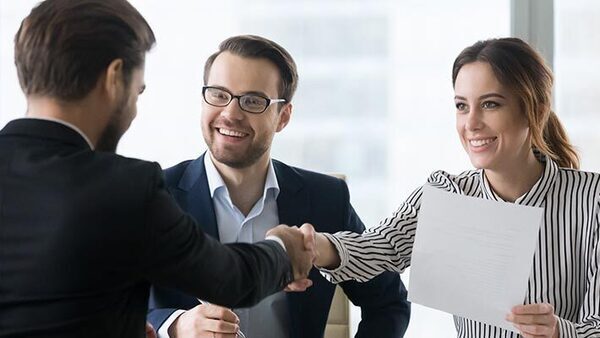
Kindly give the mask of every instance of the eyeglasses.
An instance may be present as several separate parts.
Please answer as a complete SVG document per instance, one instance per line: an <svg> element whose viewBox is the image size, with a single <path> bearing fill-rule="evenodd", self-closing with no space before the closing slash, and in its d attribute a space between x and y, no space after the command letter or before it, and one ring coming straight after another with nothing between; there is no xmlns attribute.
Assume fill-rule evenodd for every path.
<svg viewBox="0 0 600 338"><path fill-rule="evenodd" d="M257 94L234 95L226 89L217 87L207 86L203 86L202 91L204 100L207 104L218 107L223 107L228 106L233 99L237 98L239 107L244 111L254 114L261 114L273 103L285 102L285 99L273 99Z"/></svg>

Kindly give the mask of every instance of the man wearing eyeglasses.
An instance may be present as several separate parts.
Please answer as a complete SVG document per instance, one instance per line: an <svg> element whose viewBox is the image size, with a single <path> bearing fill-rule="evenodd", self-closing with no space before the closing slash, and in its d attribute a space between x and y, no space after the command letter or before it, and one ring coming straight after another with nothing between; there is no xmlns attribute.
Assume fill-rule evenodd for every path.
<svg viewBox="0 0 600 338"><path fill-rule="evenodd" d="M314 225L317 231L334 232L345 230L363 232L364 226L350 204L347 186L342 180L289 166L270 157L271 144L275 135L286 127L292 115L292 98L296 89L298 77L295 64L288 52L276 43L258 36L236 36L222 42L218 51L208 58L204 71L202 132L209 150L195 160L183 162L165 171L167 184L181 207L197 219L204 231L224 243L239 242L256 242L264 238L269 229L278 224L298 225L308 222ZM248 337L266 337L307 338L322 337L335 287L313 269L309 276L314 285L303 293L276 293L252 308L232 310L200 302L193 297L155 285L151 292L149 319L158 330L159 337L234 337L238 327ZM368 283L346 282L341 284L349 298L363 310L357 337L401 337L407 328L410 310L405 289L397 273L385 273Z"/></svg>

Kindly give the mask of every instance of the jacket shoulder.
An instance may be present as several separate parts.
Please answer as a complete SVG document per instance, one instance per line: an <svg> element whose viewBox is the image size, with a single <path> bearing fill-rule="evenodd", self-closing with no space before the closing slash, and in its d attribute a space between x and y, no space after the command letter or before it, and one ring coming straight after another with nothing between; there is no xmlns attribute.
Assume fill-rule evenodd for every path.
<svg viewBox="0 0 600 338"><path fill-rule="evenodd" d="M171 167L164 169L163 174L164 172L164 178L167 186L172 187L176 186L183 175L189 166L194 160L186 160Z"/></svg>
<svg viewBox="0 0 600 338"><path fill-rule="evenodd" d="M300 168L291 166L277 160L272 160L279 179L286 179L295 178L303 182L301 183L313 190L324 190L330 192L346 185L343 179L342 180L340 175L321 173Z"/></svg>

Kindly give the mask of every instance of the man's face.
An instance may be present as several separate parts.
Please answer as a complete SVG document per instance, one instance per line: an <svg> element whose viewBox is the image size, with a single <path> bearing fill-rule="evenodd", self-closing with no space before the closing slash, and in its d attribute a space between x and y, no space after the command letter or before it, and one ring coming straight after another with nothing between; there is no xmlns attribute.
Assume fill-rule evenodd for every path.
<svg viewBox="0 0 600 338"><path fill-rule="evenodd" d="M130 126L137 113L137 102L138 96L145 90L144 77L144 67L133 69L130 81L128 86L123 89L115 107L111 113L111 117L98 142L96 149L100 151L116 152L117 145L120 139Z"/></svg>
<svg viewBox="0 0 600 338"><path fill-rule="evenodd" d="M204 138L214 159L219 162L234 168L244 168L252 165L258 161L270 157L269 152L274 135L283 129L289 120L291 113L291 104L287 103L277 104L272 104L262 114L253 114L242 110L239 105L238 100L234 98L226 107L217 107L209 105L203 99L202 130ZM234 95L257 94L273 99L278 98L278 89L280 78L279 69L267 59L257 58L247 58L235 55L228 52L224 52L217 56L211 68L207 82L207 86L219 87L227 90Z"/></svg>

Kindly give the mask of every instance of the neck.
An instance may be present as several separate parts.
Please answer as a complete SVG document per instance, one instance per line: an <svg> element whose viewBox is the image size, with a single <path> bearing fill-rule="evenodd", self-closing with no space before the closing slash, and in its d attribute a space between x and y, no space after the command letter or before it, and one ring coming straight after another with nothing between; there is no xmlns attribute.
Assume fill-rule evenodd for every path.
<svg viewBox="0 0 600 338"><path fill-rule="evenodd" d="M493 190L505 201L513 202L531 189L542 175L544 168L542 164L535 157L533 151L529 150L525 160L521 161L516 161L517 165L512 166L498 170L492 170L486 169L484 172Z"/></svg>
<svg viewBox="0 0 600 338"><path fill-rule="evenodd" d="M36 118L47 118L60 120L71 124L75 126L85 134L92 144L96 147L104 127L107 122L104 117L104 115L97 112L97 107L103 106L99 102L94 102L89 98L85 98L81 100L72 102L61 101L54 98L35 96L31 96L27 98L28 106L26 116Z"/></svg>
<svg viewBox="0 0 600 338"><path fill-rule="evenodd" d="M263 193L270 159L267 151L256 163L244 168L233 168L217 161L209 151L212 160L226 185L233 203L246 217L252 208L261 197Z"/></svg>

